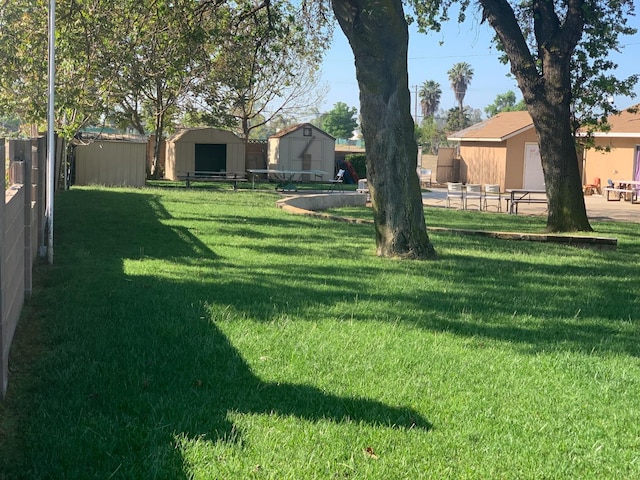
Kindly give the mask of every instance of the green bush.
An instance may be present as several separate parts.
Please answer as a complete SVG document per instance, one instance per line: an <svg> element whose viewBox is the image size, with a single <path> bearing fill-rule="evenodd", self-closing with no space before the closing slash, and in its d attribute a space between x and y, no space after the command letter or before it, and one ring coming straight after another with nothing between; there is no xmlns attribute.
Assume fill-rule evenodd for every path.
<svg viewBox="0 0 640 480"><path fill-rule="evenodd" d="M349 162L354 168L359 178L366 178L366 155L360 153L358 154L350 154L345 156L345 161Z"/></svg>

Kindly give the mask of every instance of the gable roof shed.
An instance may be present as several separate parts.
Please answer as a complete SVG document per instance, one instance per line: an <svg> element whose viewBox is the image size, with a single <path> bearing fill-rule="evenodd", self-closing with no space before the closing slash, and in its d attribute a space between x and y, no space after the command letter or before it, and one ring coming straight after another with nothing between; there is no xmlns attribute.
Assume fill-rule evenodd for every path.
<svg viewBox="0 0 640 480"><path fill-rule="evenodd" d="M168 179L176 180L178 175L184 172L210 171L217 172L232 172L243 173L245 169L245 142L230 131L207 127L205 128L192 128L179 131L167 140L166 150L167 154L166 159L165 175Z"/></svg>
<svg viewBox="0 0 640 480"><path fill-rule="evenodd" d="M269 168L293 170L321 170L327 172L323 180L334 178L335 164L335 138L317 127L309 123L302 123L283 130L268 138L268 158Z"/></svg>

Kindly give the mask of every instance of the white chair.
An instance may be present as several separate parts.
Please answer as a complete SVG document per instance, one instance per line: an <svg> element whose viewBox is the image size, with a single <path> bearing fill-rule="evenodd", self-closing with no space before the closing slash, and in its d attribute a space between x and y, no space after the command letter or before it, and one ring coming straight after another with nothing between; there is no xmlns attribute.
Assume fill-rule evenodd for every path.
<svg viewBox="0 0 640 480"><path fill-rule="evenodd" d="M341 190L343 190L343 186L344 180L345 169L339 169L338 173L336 175L335 179L329 180L330 186L330 191L333 191L336 185L338 185L339 186Z"/></svg>
<svg viewBox="0 0 640 480"><path fill-rule="evenodd" d="M497 206L497 212L501 212L501 206L502 196L499 184L486 184L484 187L483 202L484 210L487 211L488 209L488 201L497 201L496 208Z"/></svg>
<svg viewBox="0 0 640 480"><path fill-rule="evenodd" d="M480 184L467 184L466 186L464 198L464 209L466 210L468 206L468 202L478 200L478 208L481 212L482 208L482 192Z"/></svg>
<svg viewBox="0 0 640 480"><path fill-rule="evenodd" d="M447 182L447 192L446 205L449 209L452 200L456 200L460 201L461 207L464 207L463 188L462 183L456 182Z"/></svg>
<svg viewBox="0 0 640 480"><path fill-rule="evenodd" d="M417 169L417 173L419 177L420 183L420 184L422 188L431 187L432 183L432 171L433 170L419 167Z"/></svg>

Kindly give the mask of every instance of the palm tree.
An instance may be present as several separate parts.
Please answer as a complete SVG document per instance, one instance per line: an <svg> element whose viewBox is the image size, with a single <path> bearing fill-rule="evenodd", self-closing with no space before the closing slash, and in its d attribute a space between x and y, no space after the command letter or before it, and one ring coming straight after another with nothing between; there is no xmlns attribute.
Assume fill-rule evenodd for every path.
<svg viewBox="0 0 640 480"><path fill-rule="evenodd" d="M441 94L440 84L432 80L429 80L424 82L419 91L420 102L423 118L433 117L439 106Z"/></svg>
<svg viewBox="0 0 640 480"><path fill-rule="evenodd" d="M463 102L467 89L473 76L473 70L469 64L465 62L460 62L453 65L453 67L447 72L450 83L454 91L455 97L458 103L459 109L460 122L462 125L463 121L464 111Z"/></svg>

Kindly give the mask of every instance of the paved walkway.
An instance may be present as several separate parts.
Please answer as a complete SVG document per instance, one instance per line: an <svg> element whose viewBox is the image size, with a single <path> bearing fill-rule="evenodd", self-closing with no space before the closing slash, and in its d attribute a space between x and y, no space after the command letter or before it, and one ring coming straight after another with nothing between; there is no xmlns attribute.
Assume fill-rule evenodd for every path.
<svg viewBox="0 0 640 480"><path fill-rule="evenodd" d="M640 204L631 204L630 202L614 201L607 201L605 197L597 195L585 196L585 204L588 216L590 220L603 221L623 221L640 223ZM429 206L446 208L446 188L431 188L431 192L423 192L422 196L424 205ZM518 207L519 215L547 215L546 205L542 204L531 204L521 203ZM477 210L477 200L467 208L471 211ZM452 208L459 208L460 201L452 202ZM502 211L506 213L506 202L503 198ZM495 212L495 206L490 206L489 211Z"/></svg>

